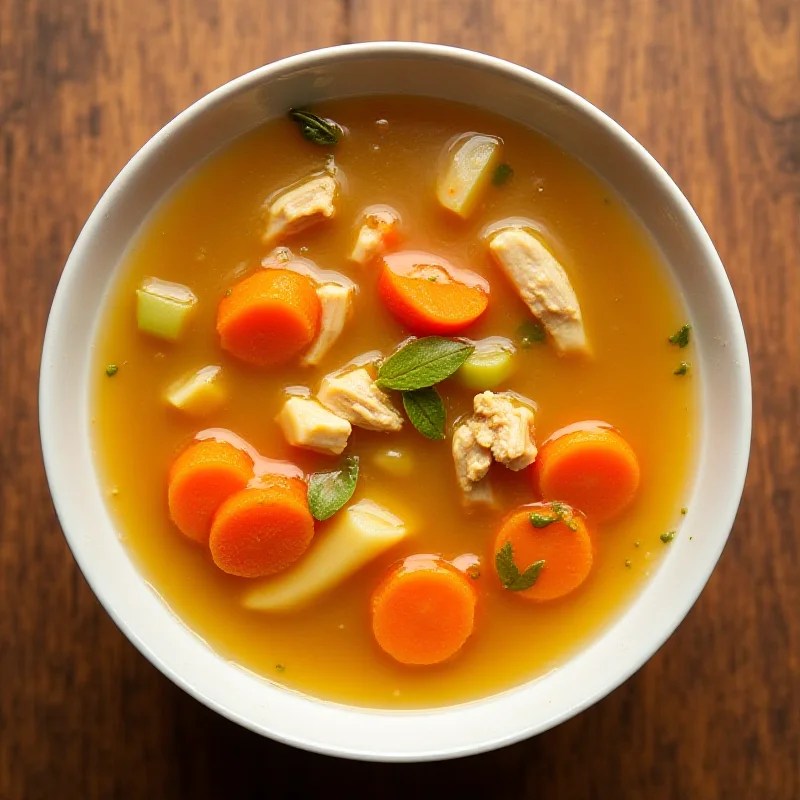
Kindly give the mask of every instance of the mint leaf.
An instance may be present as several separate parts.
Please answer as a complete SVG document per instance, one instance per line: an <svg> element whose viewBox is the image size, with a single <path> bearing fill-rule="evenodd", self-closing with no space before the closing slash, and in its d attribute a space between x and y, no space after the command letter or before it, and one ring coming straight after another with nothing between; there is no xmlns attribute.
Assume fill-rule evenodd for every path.
<svg viewBox="0 0 800 800"><path fill-rule="evenodd" d="M518 327L517 332L521 348L528 349L537 343L545 343L547 338L546 333L542 325L534 321L530 320L523 323Z"/></svg>
<svg viewBox="0 0 800 800"><path fill-rule="evenodd" d="M310 510L315 519L322 521L327 520L350 500L354 492L358 478L359 470L359 461L357 456L349 456L344 459L341 467L331 471L316 473L312 474L309 479L307 497Z"/></svg>
<svg viewBox="0 0 800 800"><path fill-rule="evenodd" d="M462 341L435 336L431 336L411 341L384 361L379 370L376 383L379 388L409 391L430 387L452 375L474 351L474 345Z"/></svg>
<svg viewBox="0 0 800 800"><path fill-rule="evenodd" d="M690 338L691 325L687 323L682 326L677 332L669 337L669 341L671 344L675 344L680 348L684 348L689 344Z"/></svg>
<svg viewBox="0 0 800 800"><path fill-rule="evenodd" d="M429 387L416 390L403 392L402 398L404 407L410 421L419 432L428 439L440 440L445 438L446 412L442 400L435 388Z"/></svg>
<svg viewBox="0 0 800 800"><path fill-rule="evenodd" d="M297 123L303 136L312 143L321 146L333 146L338 142L341 135L341 128L333 121L325 119L306 111L291 108L288 113L290 119Z"/></svg>
<svg viewBox="0 0 800 800"><path fill-rule="evenodd" d="M512 544L507 542L495 553L495 564L498 575L504 588L511 591L523 591L532 587L536 582L542 569L545 564L545 560L539 560L530 565L522 574L514 562Z"/></svg>

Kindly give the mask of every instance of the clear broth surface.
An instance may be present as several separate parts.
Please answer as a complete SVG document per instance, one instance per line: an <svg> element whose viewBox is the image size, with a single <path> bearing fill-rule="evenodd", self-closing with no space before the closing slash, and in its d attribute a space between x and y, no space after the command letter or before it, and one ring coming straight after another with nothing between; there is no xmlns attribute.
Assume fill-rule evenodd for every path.
<svg viewBox="0 0 800 800"><path fill-rule="evenodd" d="M433 707L474 699L512 687L556 668L610 624L634 597L667 549L659 534L679 527L692 461L695 408L693 381L672 374L684 354L666 340L686 319L659 256L631 214L605 184L575 158L527 128L473 108L419 98L377 97L331 102L314 110L341 122L350 133L333 151L346 183L336 218L285 242L296 253L351 277L360 288L346 332L317 369L291 365L263 372L237 362L220 349L215 329L216 306L228 286L257 268L269 250L260 242L265 198L325 164L328 151L306 142L288 119L269 122L230 144L198 168L157 208L130 249L122 273L110 291L95 346L92 422L99 475L121 535L145 578L181 620L221 655L269 680L322 699L378 708ZM364 206L386 203L402 212L406 248L432 251L487 278L492 285L489 312L464 334L474 339L497 334L517 340L519 325L531 316L509 283L489 261L479 235L487 224L513 215L533 219L568 272L581 302L593 359L560 358L549 344L517 350L516 369L506 386L537 402L536 442L579 420L600 419L617 426L639 455L642 478L637 500L620 518L596 528L596 561L588 581L563 600L542 604L524 602L502 590L493 575L491 541L499 520L515 506L535 500L528 475L495 466L491 472L501 511L465 511L456 482L449 443L425 440L407 422L401 434L381 434L355 429L347 451L360 455L362 472L354 500L370 496L416 526L416 534L307 609L281 616L242 609L240 600L250 582L221 573L206 551L183 537L168 519L165 478L172 460L201 428L230 428L268 457L290 460L308 472L335 464L337 459L289 447L274 420L289 385L317 387L322 376L367 350L390 352L409 334L387 312L376 295L377 270L347 263ZM469 552L481 556L476 631L455 659L437 667L405 668L382 653L372 639L368 611L371 592L389 566L404 555L428 552L451 558ZM468 130L500 136L514 177L502 187L491 186L468 222L457 221L436 206L434 191L437 162L449 139ZM134 291L145 275L189 285L200 302L181 342L168 345L137 332ZM166 406L162 391L177 378L208 364L222 364L231 398L225 408L199 423ZM451 379L441 386L451 423L470 410L472 393ZM376 454L401 450L415 465L408 478L391 478L374 463ZM113 379L104 374L109 362L120 366Z"/></svg>

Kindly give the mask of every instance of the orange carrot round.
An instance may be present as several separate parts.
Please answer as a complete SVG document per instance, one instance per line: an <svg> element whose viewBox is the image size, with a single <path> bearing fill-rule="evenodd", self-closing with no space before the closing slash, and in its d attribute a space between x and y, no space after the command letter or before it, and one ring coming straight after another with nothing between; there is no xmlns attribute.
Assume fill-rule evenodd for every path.
<svg viewBox="0 0 800 800"><path fill-rule="evenodd" d="M304 350L316 337L320 325L321 306L313 282L306 276L285 269L262 269L231 288L230 294L222 299L218 307L217 328L223 348L238 358L260 367L267 367L287 362Z"/></svg>
<svg viewBox="0 0 800 800"><path fill-rule="evenodd" d="M412 251L406 251L385 256L378 285L379 293L388 309L412 332L419 335L451 335L463 330L477 320L487 308L489 297L489 283L475 273L454 267L446 261L431 254Z"/></svg>
<svg viewBox="0 0 800 800"><path fill-rule="evenodd" d="M372 600L372 626L376 641L385 652L399 662L412 665L431 665L445 661L457 653L473 631L476 596L470 581L464 574L436 556L413 556L405 559L390 571L375 591Z"/></svg>
<svg viewBox="0 0 800 800"><path fill-rule="evenodd" d="M513 591L513 584L507 587L509 594L531 601L543 601L552 600L565 596L579 587L590 573L593 562L593 547L591 538L584 518L564 504L552 503L538 503L522 507L513 512L505 519L497 533L494 544L496 565L498 553L509 554L508 544L514 565L521 575L538 562L544 562L533 585L528 588ZM501 581L509 576L498 573ZM540 528L533 525L531 514Z"/></svg>
<svg viewBox="0 0 800 800"><path fill-rule="evenodd" d="M168 503L171 518L181 532L191 539L203 544L207 543L213 515L224 500L234 493L244 488L253 476L253 462L248 454L227 442L209 439L193 443L177 457L171 468L168 480Z"/></svg>
<svg viewBox="0 0 800 800"><path fill-rule="evenodd" d="M314 533L314 520L303 497L302 503L296 490L276 484L265 488L252 487L244 489L229 497L218 510L214 518L209 538L209 546L214 563L226 573L240 577L255 578L274 574L287 568L303 555L311 543Z"/></svg>
<svg viewBox="0 0 800 800"><path fill-rule="evenodd" d="M543 498L563 501L579 509L594 521L605 521L619 514L632 500L639 486L640 472L638 461L633 450L620 434L607 428L593 428L564 434L545 443L539 451L534 468L534 476Z"/></svg>
<svg viewBox="0 0 800 800"><path fill-rule="evenodd" d="M307 493L308 489L305 481L299 478L275 473L268 473L259 476L255 481L251 481L249 485L258 488L277 488L291 493L301 505L307 506Z"/></svg>

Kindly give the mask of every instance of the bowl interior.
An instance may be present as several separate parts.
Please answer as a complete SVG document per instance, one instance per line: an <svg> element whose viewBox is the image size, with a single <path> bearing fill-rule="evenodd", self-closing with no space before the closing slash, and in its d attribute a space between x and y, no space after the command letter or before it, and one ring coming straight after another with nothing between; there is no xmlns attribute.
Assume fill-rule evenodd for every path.
<svg viewBox="0 0 800 800"><path fill-rule="evenodd" d="M592 106L556 84L523 69L486 56L432 45L371 44L341 47L294 57L250 73L204 98L159 132L127 165L98 204L76 244L61 279L48 324L41 372L40 417L46 468L56 508L71 549L95 593L127 636L165 674L206 704L239 723L280 740L317 751L370 759L399 760L443 758L486 750L547 729L589 705L620 684L658 648L685 615L704 586L725 544L741 494L750 445L750 378L742 326L729 283L707 234L685 199L652 158L634 140ZM431 711L379 712L320 702L280 688L221 659L175 617L135 570L104 506L93 462L88 404L90 354L99 312L128 245L151 210L175 183L213 151L246 130L297 105L335 97L390 93L425 95L480 106L526 124L558 142L601 175L637 215L661 251L688 308L695 330L697 377L702 380L699 465L684 531L635 603L596 642L547 677L482 701Z"/></svg>

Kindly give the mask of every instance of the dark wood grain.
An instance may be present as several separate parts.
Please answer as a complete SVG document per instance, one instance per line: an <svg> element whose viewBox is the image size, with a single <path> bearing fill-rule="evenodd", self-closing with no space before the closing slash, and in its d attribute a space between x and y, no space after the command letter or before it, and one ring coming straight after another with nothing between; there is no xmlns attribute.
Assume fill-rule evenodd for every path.
<svg viewBox="0 0 800 800"><path fill-rule="evenodd" d="M800 798L800 211L800 4L795 0L471 0L321 0L120 2L111 0L0 0L0 798L121 798L318 797L340 785L351 797L632 798ZM487 51L532 67L586 96L630 130L673 175L702 217L726 265L744 316L752 358L755 393L753 452L745 500L729 545L705 593L678 632L636 676L598 705L548 734L496 753L451 763L396 766L360 764L313 756L259 738L223 720L181 693L135 652L96 603L66 548L50 503L39 451L36 404L39 357L47 311L65 258L93 204L130 155L169 118L206 92L242 72L291 53L343 42L386 38L436 41Z"/></svg>

